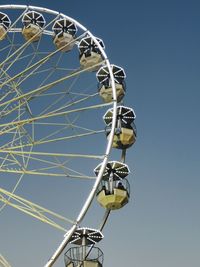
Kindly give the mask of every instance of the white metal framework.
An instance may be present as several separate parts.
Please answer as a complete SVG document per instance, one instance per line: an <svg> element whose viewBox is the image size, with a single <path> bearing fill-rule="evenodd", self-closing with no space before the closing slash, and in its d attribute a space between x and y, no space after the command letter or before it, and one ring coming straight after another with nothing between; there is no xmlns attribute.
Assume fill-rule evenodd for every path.
<svg viewBox="0 0 200 267"><path fill-rule="evenodd" d="M77 21L61 13L45 8L22 5L0 5L0 12L7 14L11 22L10 26L2 34L0 45L0 162L0 216L4 217L4 213L10 218L7 212L9 206L29 215L65 233L64 238L45 266L48 267L53 265L68 243L72 235L84 218L92 202L106 166L111 149L115 129L117 104L114 78L110 63L102 46L92 33ZM102 62L98 63L96 67L106 66L110 74L113 96L112 103L103 103L99 96L96 84L97 80L94 73L89 71L95 67L81 68L76 51L80 40L87 36L91 38L102 54ZM78 30L73 40L74 44L72 51L65 53L63 47L57 48L53 42L54 33L52 29L55 22L64 19L72 22ZM81 187L88 193L80 201L82 206L76 217L72 211L72 217L60 215L78 202L80 189L77 181L86 181ZM105 137L102 116L107 108L112 108L113 112L111 133L108 142ZM39 17L44 18L46 23L41 26L36 22L34 13L28 24L28 31L24 32L23 18L26 18L25 13L32 11ZM48 200L53 207L59 202L60 197L60 205L57 212L47 206ZM98 164L102 163L96 178L92 173L93 169ZM106 211L100 227L101 229L105 224L109 211ZM62 192L66 186L66 199ZM2 255L1 261L8 266ZM76 192L73 200L72 189ZM40 206L40 198L45 204ZM5 227L2 220L0 227ZM35 189L36 196L32 195Z"/></svg>

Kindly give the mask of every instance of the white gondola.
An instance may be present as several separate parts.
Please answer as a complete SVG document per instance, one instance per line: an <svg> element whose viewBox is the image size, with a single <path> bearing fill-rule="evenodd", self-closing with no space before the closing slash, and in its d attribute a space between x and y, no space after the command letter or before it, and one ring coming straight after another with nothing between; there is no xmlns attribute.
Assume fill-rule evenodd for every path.
<svg viewBox="0 0 200 267"><path fill-rule="evenodd" d="M64 52L70 51L73 47L75 43L75 35L77 31L77 29L76 25L72 22L66 19L60 19L56 21L55 22L52 28L52 29L54 32L54 37L53 41L57 49L59 49Z"/></svg>
<svg viewBox="0 0 200 267"><path fill-rule="evenodd" d="M136 127L134 123L136 116L133 109L128 107L122 106L118 106L117 109L117 118L114 137L112 146L113 148L122 149L126 149L130 147L135 143L136 139ZM103 117L104 121L107 126L106 129L106 133L108 139L111 131L113 113L113 109L112 108L107 111Z"/></svg>
<svg viewBox="0 0 200 267"><path fill-rule="evenodd" d="M110 76L109 71L107 66L102 66L97 73L97 79L99 83L99 94L106 103L114 101L113 100L113 94ZM124 80L126 77L125 71L122 68L115 65L111 65L112 70L114 78L115 85L117 98L117 102L120 102L123 98L124 97L126 88L125 89L125 84Z"/></svg>
<svg viewBox="0 0 200 267"><path fill-rule="evenodd" d="M102 233L98 230L87 228L78 228L72 236L70 242L71 243L77 245L76 247L71 247L65 254L65 266L68 267L102 267L103 261L103 253L99 248L95 247L94 248L94 244L100 241L103 237Z"/></svg>
<svg viewBox="0 0 200 267"><path fill-rule="evenodd" d="M104 172L103 177L98 189L97 194L97 200L101 206L105 208L106 209L115 210L121 208L128 203L130 194L130 187L128 182L125 178L130 172L128 166L124 163L116 161L110 161L112 162L108 162L106 168ZM99 171L101 167L101 164L94 169L95 174L98 175Z"/></svg>
<svg viewBox="0 0 200 267"><path fill-rule="evenodd" d="M99 64L103 59L100 50L98 46L91 37L85 37L79 42L78 46L79 52L80 65L85 69L86 68L90 68L87 70L91 71L95 71L99 69ZM96 39L99 43L104 50L105 48L103 41L99 38L96 38Z"/></svg>
<svg viewBox="0 0 200 267"><path fill-rule="evenodd" d="M22 19L22 22L24 26L22 30L22 33L25 39L28 41L34 42L39 40L42 34L42 30L46 23L44 18L43 15L38 12L34 11L27 11L29 12L25 13Z"/></svg>
<svg viewBox="0 0 200 267"><path fill-rule="evenodd" d="M4 13L0 12L0 41L4 39L5 39L5 38L7 34L8 28L11 26L11 22L8 16Z"/></svg>

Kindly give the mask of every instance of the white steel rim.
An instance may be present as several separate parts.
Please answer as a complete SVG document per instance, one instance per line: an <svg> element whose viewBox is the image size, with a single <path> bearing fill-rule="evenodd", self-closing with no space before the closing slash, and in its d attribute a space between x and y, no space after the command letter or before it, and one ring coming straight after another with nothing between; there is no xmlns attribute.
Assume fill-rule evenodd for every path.
<svg viewBox="0 0 200 267"><path fill-rule="evenodd" d="M107 141L107 146L103 160L101 166L101 168L93 186L75 221L70 229L65 235L62 241L51 257L45 265L47 267L53 266L55 262L64 249L68 243L70 238L85 216L95 196L96 191L99 184L101 180L108 161L109 155L111 151L115 128L117 113L117 99L114 79L110 63L104 50L96 39L94 35L84 26L74 19L62 13L60 13L50 9L35 6L19 5L1 5L0 10L13 9L21 9L23 10L30 9L34 11L37 11L50 14L68 19L73 22L81 29L91 37L94 41L98 47L102 54L109 71L111 81L113 97L113 113L111 133L110 132L108 143ZM100 228L103 228L105 222L110 211L105 212L105 217ZM48 34L48 32L45 33Z"/></svg>

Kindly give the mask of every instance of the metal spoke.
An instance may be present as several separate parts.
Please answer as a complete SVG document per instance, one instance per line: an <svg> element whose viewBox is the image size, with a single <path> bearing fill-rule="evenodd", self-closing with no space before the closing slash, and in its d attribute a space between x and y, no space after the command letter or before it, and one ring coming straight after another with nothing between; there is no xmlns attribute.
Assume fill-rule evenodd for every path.
<svg viewBox="0 0 200 267"><path fill-rule="evenodd" d="M50 267L69 241L69 237L82 222L96 194L97 189L101 181L111 151L114 133L114 125L108 138L105 133L105 127L102 116L107 108L113 108L111 122L116 125L116 114L117 104L116 93L113 89L113 102L107 103L103 102L99 94L95 71L102 67L107 68L100 79L109 79L110 87L115 88L114 80L110 63L105 53L103 41L95 37L83 26L78 22L63 14L49 9L23 5L3 5L1 9L8 9L7 14L8 20L12 21L13 14L17 17L6 33L6 38L0 44L0 85L1 89L0 100L0 168L2 188L0 186L0 215L7 214L11 217L9 206L48 225L66 233L60 246L45 267ZM92 46L92 57L96 52L98 57L91 61L87 68L81 63L80 53L87 46ZM92 173L96 163L101 165L97 176ZM72 210L71 203L81 206L79 212ZM66 216L60 215L62 209L66 212L70 212ZM80 192L74 191L79 185L83 185ZM0 256L0 263L4 264L3 257ZM121 74L116 72L118 78L121 78ZM80 46L80 41L87 38ZM33 199L28 200L27 195ZM100 62L93 65L92 62Z"/></svg>
<svg viewBox="0 0 200 267"><path fill-rule="evenodd" d="M51 216L61 221L66 222L72 224L74 223L74 221L58 214L54 212L40 206L34 203L14 194L2 188L0 188L0 201L5 203L33 217L56 228L57 228L66 232L66 229L61 226L53 221L53 220L47 217L47 216ZM7 197L11 198L10 199L9 201L6 197Z"/></svg>

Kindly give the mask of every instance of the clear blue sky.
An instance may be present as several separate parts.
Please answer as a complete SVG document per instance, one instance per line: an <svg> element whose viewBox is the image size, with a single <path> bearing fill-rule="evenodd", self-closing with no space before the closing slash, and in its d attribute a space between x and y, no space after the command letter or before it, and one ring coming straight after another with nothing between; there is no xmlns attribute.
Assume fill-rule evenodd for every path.
<svg viewBox="0 0 200 267"><path fill-rule="evenodd" d="M129 204L121 210L113 213L104 231L105 237L101 247L105 255L104 267L114 266L147 267L198 267L200 263L199 255L200 245L200 214L199 210L200 200L200 180L199 173L200 169L199 140L200 132L199 107L200 97L200 2L192 0L156 1L144 0L104 1L74 1L48 0L16 1L12 0L12 4L26 4L42 6L60 11L74 18L90 29L93 34L102 38L106 46L106 52L112 63L124 67L127 75L127 97L125 97L125 104L134 108L137 116L136 121L138 136L136 144L128 151L127 162L132 172L129 178L131 185L131 199ZM30 255L36 254L30 244ZM47 243L52 243L51 236L47 236ZM30 228L30 237L35 237ZM50 255L45 254L44 262ZM1 0L1 5L9 2ZM36 266L33 261L29 266ZM13 253L16 247L12 247ZM38 257L42 258L42 252ZM37 254L33 256L37 260ZM17 265L15 267L26 267ZM60 266L64 266L61 261Z"/></svg>

